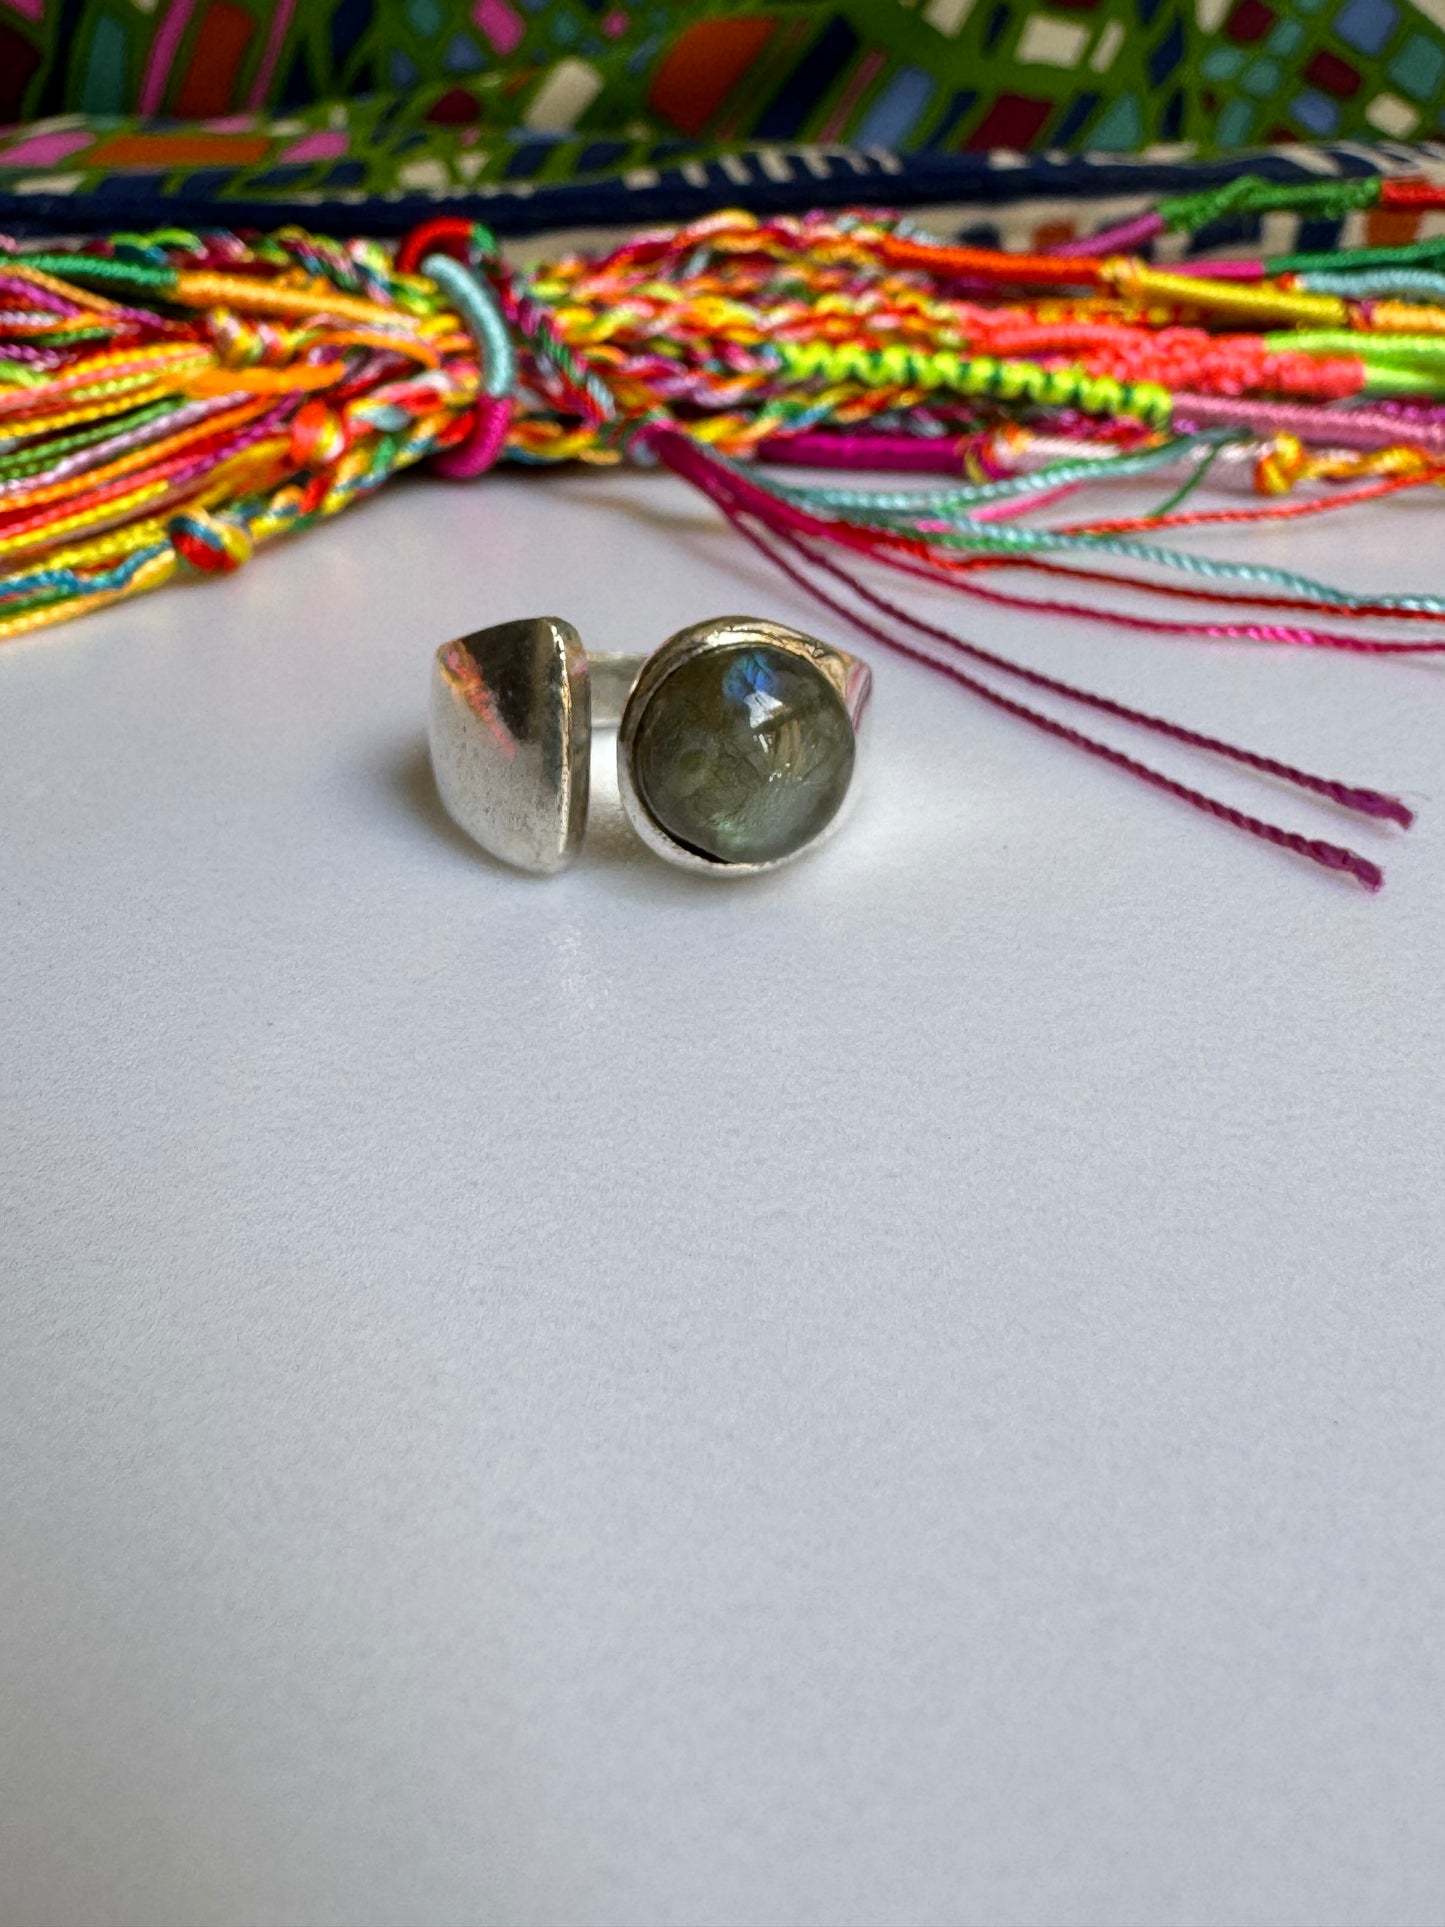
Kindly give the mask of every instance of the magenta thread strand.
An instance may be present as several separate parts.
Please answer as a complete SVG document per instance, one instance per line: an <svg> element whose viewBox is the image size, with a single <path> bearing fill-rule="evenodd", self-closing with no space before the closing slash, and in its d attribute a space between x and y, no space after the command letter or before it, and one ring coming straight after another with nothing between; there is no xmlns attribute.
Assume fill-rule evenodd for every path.
<svg viewBox="0 0 1445 1927"><path fill-rule="evenodd" d="M933 667L1006 710L1241 829L1335 869L1345 870L1373 890L1383 882L1383 871L1358 853L1287 831L1213 799L1064 724L1016 702L947 661L904 641L846 607L795 568L748 524L755 519L816 566L822 566L880 612L984 664L1069 700L1077 701L1191 747L1211 751L1348 808L1393 819L1407 828L1412 815L1398 799L1310 774L1069 685L994 654L923 621L874 594L833 559L820 557L799 539L798 528L828 539L828 527L758 490L671 435L657 435L653 441L661 458L701 486L733 525L819 601L883 643ZM783 511L775 524L774 509Z"/></svg>
<svg viewBox="0 0 1445 1927"><path fill-rule="evenodd" d="M1382 888L1385 876L1381 867L1353 850L1289 831L1217 800L1076 729L1012 699L953 664L909 644L837 602L795 569L747 524L743 513L723 508L732 524L788 577L838 615L893 650L936 670L1001 710L1236 829L1336 872L1349 874L1372 892Z"/></svg>
<svg viewBox="0 0 1445 1927"><path fill-rule="evenodd" d="M846 470L904 472L957 475L963 471L963 454L957 437L926 438L891 434L853 434L824 431L805 431L797 434L771 437L758 445L756 452L761 458L778 464Z"/></svg>
<svg viewBox="0 0 1445 1927"><path fill-rule="evenodd" d="M1247 750L1085 690L1014 663L931 624L874 592L831 559L798 541L797 545L815 565L842 579L857 595L893 620L901 620L918 631L1028 683L1196 749L1213 753L1322 797L1350 811L1410 827L1414 820L1413 812L1399 799L1378 791L1314 775L1275 759Z"/></svg>
<svg viewBox="0 0 1445 1927"><path fill-rule="evenodd" d="M1149 211L1106 230L1068 240L1053 250L1057 254L1070 257L1095 257L1116 253L1135 252L1152 241L1165 231L1165 222L1157 212Z"/></svg>

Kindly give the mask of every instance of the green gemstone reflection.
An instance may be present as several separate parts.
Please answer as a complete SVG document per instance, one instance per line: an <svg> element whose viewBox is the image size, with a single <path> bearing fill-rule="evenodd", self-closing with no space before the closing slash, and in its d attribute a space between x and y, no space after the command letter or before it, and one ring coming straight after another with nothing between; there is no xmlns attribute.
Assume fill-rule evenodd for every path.
<svg viewBox="0 0 1445 1927"><path fill-rule="evenodd" d="M634 739L633 770L637 791L650 814L676 842L723 863L766 863L795 853L820 833L836 813L850 784L855 752L853 731L840 695L819 669L781 649L754 646L703 652L669 674L650 698Z"/></svg>

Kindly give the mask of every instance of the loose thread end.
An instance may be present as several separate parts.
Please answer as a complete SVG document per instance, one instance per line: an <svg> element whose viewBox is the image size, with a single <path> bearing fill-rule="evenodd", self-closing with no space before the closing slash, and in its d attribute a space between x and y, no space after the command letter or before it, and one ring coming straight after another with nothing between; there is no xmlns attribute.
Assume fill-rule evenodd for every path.
<svg viewBox="0 0 1445 1927"><path fill-rule="evenodd" d="M1385 880L1384 872L1377 864L1349 849L1317 840L1308 840L1303 843L1303 852L1322 867L1351 875L1373 894L1381 889Z"/></svg>
<svg viewBox="0 0 1445 1927"><path fill-rule="evenodd" d="M1415 812L1401 800L1386 793L1344 787L1338 799L1347 807L1377 819L1393 821L1404 829L1409 829L1415 821Z"/></svg>

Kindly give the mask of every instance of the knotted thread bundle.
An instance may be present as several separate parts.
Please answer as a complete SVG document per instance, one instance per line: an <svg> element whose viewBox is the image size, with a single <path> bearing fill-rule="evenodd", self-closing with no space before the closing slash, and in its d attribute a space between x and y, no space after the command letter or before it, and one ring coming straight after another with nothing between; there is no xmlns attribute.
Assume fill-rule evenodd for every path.
<svg viewBox="0 0 1445 1927"><path fill-rule="evenodd" d="M1012 663L884 598L854 567L877 565L993 603L1186 636L1387 655L1445 650L1445 601L1425 595L1358 597L1279 568L1217 562L1156 539L1171 529L1309 516L1445 479L1445 238L1328 256L1157 267L1137 252L1162 234L1285 205L1445 207L1445 193L1416 180L1285 184L1245 181L1160 207L1110 234L1043 255L943 246L904 221L869 212L760 219L734 212L520 272L506 265L486 231L455 219L428 223L396 251L288 230L262 237L166 230L59 248L0 241L0 641L189 574L233 572L270 539L330 516L421 461L460 480L512 462L664 463L706 493L735 526L836 614L1010 713L1232 825L1375 887L1380 866L1355 852L1264 823L1019 702L991 680L999 675L1294 786L1334 806L1406 827L1411 812L1394 797L1292 768ZM1044 519L1044 512L1145 476L1169 491L1149 515ZM769 473L774 463L835 470L837 480L807 488ZM934 475L939 486L857 484L864 470ZM1048 588L1047 600L992 579L1021 569ZM1200 509L1188 498L1223 487L1234 505Z"/></svg>

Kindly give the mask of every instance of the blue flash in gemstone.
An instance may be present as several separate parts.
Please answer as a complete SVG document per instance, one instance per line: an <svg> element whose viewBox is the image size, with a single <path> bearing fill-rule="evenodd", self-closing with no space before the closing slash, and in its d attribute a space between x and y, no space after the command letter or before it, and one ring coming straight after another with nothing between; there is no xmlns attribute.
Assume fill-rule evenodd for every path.
<svg viewBox="0 0 1445 1927"><path fill-rule="evenodd" d="M727 863L766 863L794 854L821 833L838 810L851 781L855 752L853 730L841 697L820 668L782 649L751 646L705 652L681 664L656 689L638 726L633 765L639 795L649 813L674 840L697 853Z"/></svg>

